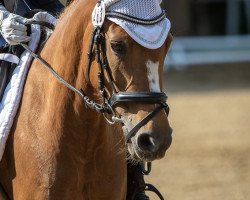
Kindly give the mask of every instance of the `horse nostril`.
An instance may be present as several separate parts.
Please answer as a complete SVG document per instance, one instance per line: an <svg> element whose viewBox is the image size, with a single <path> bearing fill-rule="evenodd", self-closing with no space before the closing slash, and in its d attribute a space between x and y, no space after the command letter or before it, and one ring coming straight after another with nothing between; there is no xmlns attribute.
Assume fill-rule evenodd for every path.
<svg viewBox="0 0 250 200"><path fill-rule="evenodd" d="M153 138L150 134L146 133L142 133L144 134L140 134L138 137L137 142L138 146L142 151L146 151L155 152L157 150L157 146Z"/></svg>

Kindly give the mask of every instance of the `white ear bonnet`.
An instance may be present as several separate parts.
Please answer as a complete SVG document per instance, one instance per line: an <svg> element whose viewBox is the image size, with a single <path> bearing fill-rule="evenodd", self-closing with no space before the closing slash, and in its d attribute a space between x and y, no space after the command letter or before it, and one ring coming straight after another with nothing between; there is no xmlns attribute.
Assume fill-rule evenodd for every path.
<svg viewBox="0 0 250 200"><path fill-rule="evenodd" d="M122 27L136 42L145 47L151 49L156 49L162 46L166 39L168 35L171 26L170 22L166 17L158 23L151 25L144 25L138 24L121 19L113 17L106 17L111 21ZM156 18L163 12L160 6L161 0L104 0L105 8L106 12L116 12L131 16L136 18L148 20Z"/></svg>

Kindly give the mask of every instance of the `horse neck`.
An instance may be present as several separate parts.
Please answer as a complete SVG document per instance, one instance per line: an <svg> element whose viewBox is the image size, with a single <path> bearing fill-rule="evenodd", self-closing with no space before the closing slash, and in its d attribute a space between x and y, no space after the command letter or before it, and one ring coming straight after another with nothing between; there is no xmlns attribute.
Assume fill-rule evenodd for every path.
<svg viewBox="0 0 250 200"><path fill-rule="evenodd" d="M44 100L42 108L48 114L46 119L49 127L53 128L52 134L57 135L58 138L64 137L66 139L60 142L63 142L74 145L73 148L80 146L84 149L83 141L91 150L90 146L96 146L101 144L105 144L108 146L121 141L121 137L116 141L110 133L114 133L104 119L103 116L90 109L87 109L79 96L58 82L59 81L40 65L40 72L37 74L42 74L45 79L38 83L36 83L41 92L40 95ZM91 36L92 26L88 19L83 16L79 16L80 7L84 7L84 1L76 1L65 12L60 19L54 32L41 53L41 55L67 82L79 89L83 89L88 94L95 98L94 95L99 94L95 87L89 87L88 83L86 82L85 75L87 59L87 51ZM91 133L91 142L88 138ZM39 65L37 62L35 65Z"/></svg>
<svg viewBox="0 0 250 200"><path fill-rule="evenodd" d="M76 17L77 9L80 1L74 1L78 3L73 3L72 6L65 11L60 18L55 30L43 49L41 55L53 68L64 80L79 89L83 89L87 87L87 83L85 79L85 68L87 56L86 48L87 44L83 45L83 41L88 41L88 34L84 34L84 30L86 30L89 23L83 20L81 16ZM43 82L45 86L42 87L46 88L46 93L51 93L56 95L47 94L52 98L61 99L57 104L59 106L60 102L64 102L66 105L70 100L70 103L76 105L80 106L81 102L80 98L71 91L61 84L59 84L58 80L51 74L47 72L41 72L46 74L48 80Z"/></svg>

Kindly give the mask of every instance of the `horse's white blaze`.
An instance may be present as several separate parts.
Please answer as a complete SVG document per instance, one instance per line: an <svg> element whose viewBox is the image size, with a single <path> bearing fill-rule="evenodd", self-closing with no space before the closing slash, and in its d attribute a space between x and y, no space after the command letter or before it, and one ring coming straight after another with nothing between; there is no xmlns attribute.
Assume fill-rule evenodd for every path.
<svg viewBox="0 0 250 200"><path fill-rule="evenodd" d="M148 74L149 87L151 92L160 92L159 75L158 68L159 70L159 62L155 62L155 63L150 60L149 59L146 63Z"/></svg>

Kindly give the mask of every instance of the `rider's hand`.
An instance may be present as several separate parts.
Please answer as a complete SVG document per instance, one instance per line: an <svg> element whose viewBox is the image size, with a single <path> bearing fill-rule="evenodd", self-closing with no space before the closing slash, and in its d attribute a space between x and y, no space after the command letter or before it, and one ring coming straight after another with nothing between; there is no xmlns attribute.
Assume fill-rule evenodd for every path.
<svg viewBox="0 0 250 200"><path fill-rule="evenodd" d="M27 42L31 39L29 38L31 37L27 36L27 27L24 25L27 20L26 18L21 17L21 16L10 13L8 11L4 11L0 10L0 31L5 40L11 45L17 45L18 43Z"/></svg>

